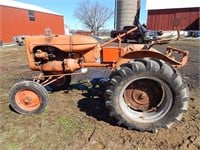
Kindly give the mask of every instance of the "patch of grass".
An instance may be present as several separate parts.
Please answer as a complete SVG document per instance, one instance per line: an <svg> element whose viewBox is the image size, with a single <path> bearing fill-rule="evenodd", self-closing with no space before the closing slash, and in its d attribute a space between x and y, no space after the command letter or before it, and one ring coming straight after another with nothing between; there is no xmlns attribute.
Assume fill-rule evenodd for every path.
<svg viewBox="0 0 200 150"><path fill-rule="evenodd" d="M67 117L60 117L59 119L59 123L65 133L71 133L74 128L76 128L77 124L77 123L72 120L71 118Z"/></svg>
<svg viewBox="0 0 200 150"><path fill-rule="evenodd" d="M10 143L9 145L8 143L7 150L21 150L20 145L16 143Z"/></svg>
<svg viewBox="0 0 200 150"><path fill-rule="evenodd" d="M49 148L49 143L43 142L41 142L40 150L48 150Z"/></svg>
<svg viewBox="0 0 200 150"><path fill-rule="evenodd" d="M65 133L70 135L72 134L74 130L78 130L83 132L89 130L91 127L92 126L86 123L84 123L79 119L73 119L69 117L65 116L63 116L59 118L59 123L62 128L62 129Z"/></svg>

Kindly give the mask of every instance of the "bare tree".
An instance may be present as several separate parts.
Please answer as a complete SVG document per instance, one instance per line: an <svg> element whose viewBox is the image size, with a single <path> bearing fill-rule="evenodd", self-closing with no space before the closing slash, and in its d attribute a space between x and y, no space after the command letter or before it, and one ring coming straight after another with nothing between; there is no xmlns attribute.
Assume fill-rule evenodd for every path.
<svg viewBox="0 0 200 150"><path fill-rule="evenodd" d="M98 34L99 29L103 27L106 21L110 19L112 16L113 15L113 11L110 9L98 3L97 1L93 3L92 4L90 0L84 0L80 2L78 6L75 10L74 15L88 28L93 32L97 34Z"/></svg>

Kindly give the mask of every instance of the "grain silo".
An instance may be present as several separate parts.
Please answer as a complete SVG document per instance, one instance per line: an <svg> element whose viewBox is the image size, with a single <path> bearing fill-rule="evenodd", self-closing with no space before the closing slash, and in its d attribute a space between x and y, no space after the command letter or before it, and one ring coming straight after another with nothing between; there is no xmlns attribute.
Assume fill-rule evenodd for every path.
<svg viewBox="0 0 200 150"><path fill-rule="evenodd" d="M115 0L115 28L117 29L121 29L124 27L122 26L132 25L134 21L135 16L138 12L140 4L139 0Z"/></svg>

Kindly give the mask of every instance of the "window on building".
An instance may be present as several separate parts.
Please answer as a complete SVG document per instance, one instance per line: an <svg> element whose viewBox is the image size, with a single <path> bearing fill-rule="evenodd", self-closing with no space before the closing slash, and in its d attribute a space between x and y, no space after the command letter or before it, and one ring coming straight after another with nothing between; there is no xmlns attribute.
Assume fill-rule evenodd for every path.
<svg viewBox="0 0 200 150"><path fill-rule="evenodd" d="M35 21L35 12L31 10L28 11L29 15L29 20L31 21Z"/></svg>

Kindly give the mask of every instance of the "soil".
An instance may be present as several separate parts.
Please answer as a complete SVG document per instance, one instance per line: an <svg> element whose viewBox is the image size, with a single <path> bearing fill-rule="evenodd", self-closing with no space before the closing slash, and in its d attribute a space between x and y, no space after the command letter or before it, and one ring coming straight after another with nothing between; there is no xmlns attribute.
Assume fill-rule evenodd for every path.
<svg viewBox="0 0 200 150"><path fill-rule="evenodd" d="M14 46L12 47L0 48L0 134L0 149L18 150L37 149L65 150L70 149L100 150L103 149L110 150L114 149L118 150L147 149L147 150L154 149L179 149L200 150L200 104L199 106L200 88L199 84L200 78L200 57L199 40L181 40L175 43L171 43L170 46L171 46L190 51L189 58L187 65L180 69L184 80L188 84L191 96L188 111L184 115L182 121L176 123L169 129L160 129L157 133L141 132L133 130L129 130L122 126L118 126L115 120L109 116L109 112L105 107L105 100L96 96L88 98L84 96L86 92L83 87L86 86L73 86L73 83L83 83L80 85L86 85L88 84L87 80L91 80L95 77L106 77L109 75L109 71L102 68L98 70L94 68L90 69L88 73L84 75L74 75L71 87L76 87L68 90L53 92L49 92L49 102L48 106L42 114L27 116L16 113L10 108L8 99L9 95L9 90L13 85L19 81L32 79L30 78L39 72L32 72L28 67L26 58L25 47ZM156 46L157 49L162 49L167 46Z"/></svg>

